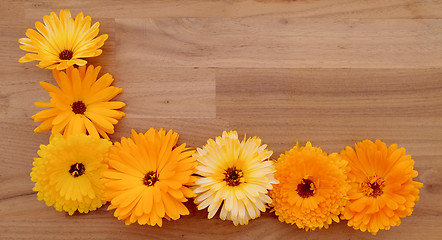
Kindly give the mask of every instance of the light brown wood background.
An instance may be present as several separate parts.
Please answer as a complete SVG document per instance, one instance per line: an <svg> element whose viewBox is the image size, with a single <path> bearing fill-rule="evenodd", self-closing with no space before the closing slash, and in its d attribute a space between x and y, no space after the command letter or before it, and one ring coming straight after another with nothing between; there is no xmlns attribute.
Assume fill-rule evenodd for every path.
<svg viewBox="0 0 442 240"><path fill-rule="evenodd" d="M442 1L381 0L365 1L340 0L318 1L252 1L248 0L190 1L163 0L151 1L111 0L40 1L0 0L0 132L2 139L0 147L0 239L262 239L440 239L442 232L442 25ZM101 33L110 34L103 48L105 54L91 60L92 64L103 66L103 73L109 72L116 78L114 85L123 88L123 93L116 98L127 103L125 118L117 125L113 140L129 135L131 128L144 132L151 127L173 129L180 134L180 141L196 147L230 129L261 137L276 157L299 141L303 144L308 140L328 152L338 151L363 139L382 139L388 144L397 143L413 156L419 175L417 179L424 183L414 214L404 219L401 225L389 231L382 231L376 236L351 229L344 223L334 224L327 230L307 232L278 221L272 213L268 213L244 226L235 227L232 223L216 219L206 220L207 212L198 210L190 203L191 214L177 221L166 222L162 228L136 225L126 226L104 207L87 215L79 214L72 216L59 212L37 200L29 174L39 145L48 143L49 133L34 134L33 130L37 125L30 117L39 110L32 102L49 100L48 93L38 86L39 81L55 82L49 70L39 69L31 63L19 64L18 60L23 54L17 41L45 15L68 7L74 15L82 11L101 23Z"/></svg>

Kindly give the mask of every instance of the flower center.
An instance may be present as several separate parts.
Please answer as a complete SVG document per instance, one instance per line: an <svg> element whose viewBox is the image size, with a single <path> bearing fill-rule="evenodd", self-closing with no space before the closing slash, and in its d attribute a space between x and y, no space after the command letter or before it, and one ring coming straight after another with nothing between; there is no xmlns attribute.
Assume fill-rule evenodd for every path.
<svg viewBox="0 0 442 240"><path fill-rule="evenodd" d="M224 172L225 178L222 180L226 181L227 185L230 186L237 186L241 183L241 179L243 176L243 175L242 171L237 169L234 167L230 168L229 168Z"/></svg>
<svg viewBox="0 0 442 240"><path fill-rule="evenodd" d="M73 52L70 50L63 50L59 55L60 60L68 60L72 59L73 55Z"/></svg>
<svg viewBox="0 0 442 240"><path fill-rule="evenodd" d="M385 181L381 178L380 178L375 175L376 176L370 176L368 177L368 181L364 182L361 183L362 192L365 193L366 196L377 198L379 196L383 194L383 190L384 184Z"/></svg>
<svg viewBox="0 0 442 240"><path fill-rule="evenodd" d="M72 165L71 166L69 172L74 178L75 176L75 178L80 176L84 174L85 172L85 166L81 163L76 163Z"/></svg>
<svg viewBox="0 0 442 240"><path fill-rule="evenodd" d="M72 109L72 111L76 114L84 114L84 113L86 110L86 105L81 101L77 101L75 102L71 105Z"/></svg>
<svg viewBox="0 0 442 240"><path fill-rule="evenodd" d="M299 183L296 190L299 196L303 198L307 198L312 196L315 194L316 188L314 182L309 179L304 179L304 177L301 181L300 185Z"/></svg>
<svg viewBox="0 0 442 240"><path fill-rule="evenodd" d="M158 177L157 172L151 171L149 171L145 176L143 180L144 185L148 186L152 186L158 181Z"/></svg>

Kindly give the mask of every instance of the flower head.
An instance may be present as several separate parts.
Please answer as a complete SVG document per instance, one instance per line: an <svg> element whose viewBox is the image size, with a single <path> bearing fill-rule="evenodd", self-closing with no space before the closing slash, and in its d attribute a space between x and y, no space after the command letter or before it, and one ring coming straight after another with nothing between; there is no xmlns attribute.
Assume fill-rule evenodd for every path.
<svg viewBox="0 0 442 240"><path fill-rule="evenodd" d="M53 206L59 211L66 211L71 215L77 210L81 213L86 213L102 206L106 202L101 199L103 188L100 182L101 173L106 167L104 160L107 155L111 142L104 139L99 139L84 135L74 135L64 138L58 133L48 145L41 145L38 154L41 158L34 158L34 166L30 175L32 180L35 184L33 190L37 192L38 200L44 200L48 206Z"/></svg>
<svg viewBox="0 0 442 240"><path fill-rule="evenodd" d="M386 144L377 139L374 143L369 140L365 140L356 144L354 149L348 146L340 153L343 158L348 160L351 170L348 174L351 186L349 193L350 202L345 209L342 217L348 220L348 225L354 228L363 231L368 231L375 235L381 229L390 229L390 226L398 226L401 222L400 218L412 215L414 203L419 200L419 188L423 186L422 183L413 181L413 178L418 176L418 172L413 169L414 162L410 155L406 155L404 147L399 149L396 144L391 145L387 148Z"/></svg>
<svg viewBox="0 0 442 240"><path fill-rule="evenodd" d="M99 30L99 21L91 26L91 18L88 16L84 17L82 12L78 14L74 21L69 10L60 10L60 18L53 12L48 16L43 17L44 24L38 21L34 24L38 32L33 29L27 29L26 34L27 38L23 38L19 39L20 49L30 52L18 60L22 63L32 61L40 61L37 66L41 68L54 69L62 70L74 65L83 66L88 62L82 58L99 56L103 51L99 48L103 46L104 42L109 36L104 34L97 37Z"/></svg>
<svg viewBox="0 0 442 240"><path fill-rule="evenodd" d="M272 189L272 185L277 183L273 176L275 170L272 161L268 160L273 153L267 150L265 145L261 145L261 140L256 137L245 139L240 142L236 130L229 133L225 132L214 140L209 139L207 143L202 149L198 148L197 153L193 155L198 158L197 174L201 176L195 183L194 190L198 195L194 200L200 210L208 207L208 219L212 218L221 206L220 219L224 219L232 220L235 225L242 224L240 225L248 224L249 219L254 219L260 216L260 212L265 212L266 208L265 204L271 202L270 198L267 194L268 190Z"/></svg>
<svg viewBox="0 0 442 240"><path fill-rule="evenodd" d="M191 175L195 172L196 160L192 155L195 151L187 149L185 143L177 147L178 135L171 130L168 132L151 128L145 134L137 133L133 130L130 138L121 138L121 143L117 142L111 147L108 162L109 168L104 172L102 180L105 188L103 199L111 202L109 209L115 209L114 216L121 220L125 220L126 225L137 222L142 225L146 224L162 226L162 218L177 220L182 215L188 215L189 211L183 203L189 198L195 196L194 192L185 186L193 183L196 178Z"/></svg>
<svg viewBox="0 0 442 240"><path fill-rule="evenodd" d="M40 86L49 92L51 99L50 103L44 102L36 102L35 105L42 108L50 108L42 111L32 116L35 122L43 122L33 131L40 132L52 129L52 137L58 133L63 133L65 136L75 134L86 133L98 138L100 134L104 138L109 139L108 134L114 133L114 124L125 115L122 111L116 110L125 106L125 103L117 101L109 101L123 90L120 88L110 86L114 79L110 74L106 73L97 80L101 66L96 67L90 66L86 69L86 66L80 66L78 69L73 67L68 68L66 72L55 70L52 72L60 88L46 82L40 82Z"/></svg>
<svg viewBox="0 0 442 240"><path fill-rule="evenodd" d="M347 161L343 159L336 153L328 155L318 147L313 147L309 141L305 147L295 147L281 155L275 164L276 170L275 177L280 183L269 193L273 201L272 205L277 216L280 221L292 224L296 224L299 228L303 228L307 231L316 229L327 228L332 221L339 222L339 215L344 208L347 202L347 192L349 188L346 174L347 170Z"/></svg>

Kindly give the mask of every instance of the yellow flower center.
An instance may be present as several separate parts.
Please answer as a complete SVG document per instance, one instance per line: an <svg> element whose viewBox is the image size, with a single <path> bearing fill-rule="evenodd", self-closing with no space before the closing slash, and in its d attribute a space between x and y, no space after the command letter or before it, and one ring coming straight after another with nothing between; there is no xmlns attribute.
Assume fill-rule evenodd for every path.
<svg viewBox="0 0 442 240"><path fill-rule="evenodd" d="M71 166L69 172L74 178L75 176L75 178L80 176L84 174L85 172L85 166L81 163L76 163L72 165Z"/></svg>
<svg viewBox="0 0 442 240"><path fill-rule="evenodd" d="M229 168L224 172L225 178L222 180L226 181L227 185L230 186L237 186L241 183L241 179L243 176L243 175L242 171L237 169L234 167L230 168Z"/></svg>
<svg viewBox="0 0 442 240"><path fill-rule="evenodd" d="M63 50L59 55L60 60L71 60L73 56L73 52L70 50Z"/></svg>
<svg viewBox="0 0 442 240"><path fill-rule="evenodd" d="M84 111L85 113L87 107L86 106L82 101L77 101L75 102L71 105L72 109L72 111L76 114L84 114Z"/></svg>
<svg viewBox="0 0 442 240"><path fill-rule="evenodd" d="M143 180L144 185L149 186L153 186L158 180L158 176L157 172L151 171L149 171L145 176Z"/></svg>
<svg viewBox="0 0 442 240"><path fill-rule="evenodd" d="M301 181L301 183L297 185L297 190L296 190L299 196L303 198L307 198L312 196L315 194L316 188L314 182L309 179L304 179L304 177Z"/></svg>
<svg viewBox="0 0 442 240"><path fill-rule="evenodd" d="M368 181L364 182L361 183L361 187L363 194L364 192L366 196L377 198L379 196L383 194L384 181L382 178L378 177L376 175L374 176L370 176L368 177Z"/></svg>

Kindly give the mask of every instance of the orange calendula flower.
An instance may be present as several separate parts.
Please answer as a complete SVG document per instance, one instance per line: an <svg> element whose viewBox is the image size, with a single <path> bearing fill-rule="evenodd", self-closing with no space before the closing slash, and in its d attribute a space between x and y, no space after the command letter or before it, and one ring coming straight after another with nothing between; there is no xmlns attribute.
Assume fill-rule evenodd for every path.
<svg viewBox="0 0 442 240"><path fill-rule="evenodd" d="M125 106L125 103L118 101L109 101L123 90L121 88L110 86L114 80L111 74L106 73L97 80L101 66L95 68L90 65L86 70L86 66L80 66L78 69L73 67L68 68L66 72L53 70L54 77L60 87L58 87L46 82L40 82L40 86L49 92L52 99L49 103L45 102L36 102L35 106L50 109L43 110L32 116L35 122L43 122L33 132L41 132L52 129L52 134L51 138L58 133L62 133L66 136L68 135L86 133L98 138L100 135L109 140L108 134L114 133L114 124L118 123L118 120L125 116L124 112L116 110Z"/></svg>
<svg viewBox="0 0 442 240"><path fill-rule="evenodd" d="M51 69L63 70L75 64L79 66L84 66L87 62L84 58L99 56L102 52L101 48L109 35L104 34L97 37L99 30L99 21L91 26L91 18L80 13L73 19L69 10L60 10L60 18L53 12L48 16L43 17L43 23L36 21L35 26L38 32L33 29L27 29L26 34L27 38L23 38L19 39L20 49L30 52L18 60L22 63L33 61L40 61L37 67Z"/></svg>
<svg viewBox="0 0 442 240"><path fill-rule="evenodd" d="M419 189L423 184L412 180L419 174L413 168L414 162L410 155L406 155L404 148L398 148L396 144L389 146L379 140L373 142L369 140L365 140L356 144L354 149L348 146L340 154L344 159L348 160L351 170L348 175L351 182L351 189L349 193L350 202L347 206L343 213L343 218L348 219L348 225L354 228L363 231L368 231L375 235L381 229L389 230L391 226L398 226L401 222L400 218L408 216L412 214L415 202L419 200Z"/></svg>
<svg viewBox="0 0 442 240"><path fill-rule="evenodd" d="M171 130L168 132L151 128L144 134L132 131L131 138L122 138L121 143L117 142L111 147L108 162L109 168L103 174L102 182L104 186L103 199L111 202L109 209L115 209L114 216L121 220L125 220L126 225L137 222L142 225L147 224L153 226L157 225L161 227L163 218L175 220L179 219L181 215L188 215L189 211L183 203L189 198L195 196L194 192L185 185L192 185L195 180L192 174L196 172L196 158L191 156L196 151L186 148L186 143L176 147L179 135Z"/></svg>
<svg viewBox="0 0 442 240"><path fill-rule="evenodd" d="M270 194L275 213L280 221L295 225L306 230L306 231L324 228L328 228L332 221L339 222L339 216L348 202L347 193L350 187L347 178L346 174L348 170L347 161L341 158L336 152L328 155L318 147L313 147L309 141L305 147L295 147L281 155L275 163L276 169L275 177L280 183L274 186Z"/></svg>

